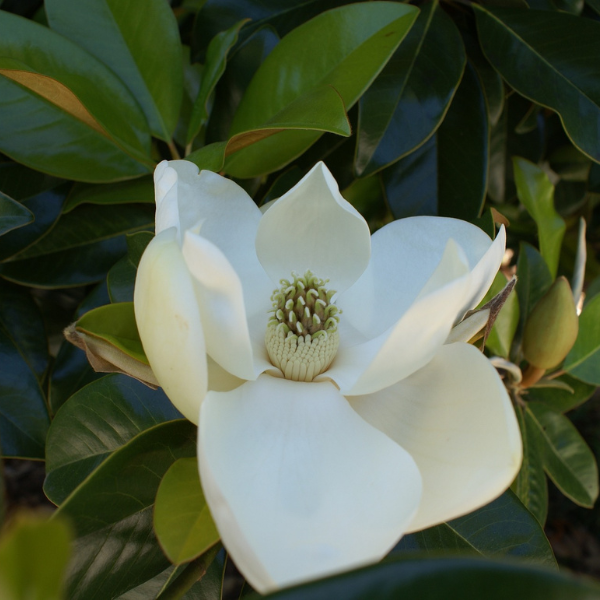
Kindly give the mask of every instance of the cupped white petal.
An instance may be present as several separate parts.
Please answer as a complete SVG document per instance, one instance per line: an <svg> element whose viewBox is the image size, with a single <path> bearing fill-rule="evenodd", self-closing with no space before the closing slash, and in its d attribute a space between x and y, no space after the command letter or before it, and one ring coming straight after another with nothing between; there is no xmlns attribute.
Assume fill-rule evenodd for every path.
<svg viewBox="0 0 600 600"><path fill-rule="evenodd" d="M242 379L255 379L259 373L270 367L270 363L264 364L260 359L254 360L243 296L242 283L222 251L215 245L201 235L187 231L184 238L183 255L186 264L194 280L194 287L202 320L207 353L228 372ZM264 302L265 315L269 306L267 298Z"/></svg>
<svg viewBox="0 0 600 600"><path fill-rule="evenodd" d="M261 212L245 191L234 182L209 171L198 172L198 167L185 159L160 163L155 172L155 181L157 205L157 232L163 222L165 226L177 225L181 243L186 231L195 228L201 222L202 236L218 247L238 274L244 290L244 300L248 314L262 310L261 306L268 302L273 286L260 264L256 255L255 240Z"/></svg>
<svg viewBox="0 0 600 600"><path fill-rule="evenodd" d="M290 277L291 272L302 274L309 270L319 277L330 281L329 287L339 292L348 288L359 278L368 265L370 254L370 235L368 226L363 217L341 196L335 179L321 161L294 187L275 202L263 216L259 224L256 242L257 255L265 270L275 284Z"/></svg>
<svg viewBox="0 0 600 600"><path fill-rule="evenodd" d="M459 343L443 346L427 366L394 386L371 395L349 398L352 407L367 421L404 447L416 461L423 478L423 495L417 515L409 527L410 531L417 531L466 514L488 503L498 496L511 484L521 465L522 449L519 428L510 399L498 374L483 354L471 345Z"/></svg>
<svg viewBox="0 0 600 600"><path fill-rule="evenodd" d="M241 571L255 589L262 593L278 588L353 568L382 558L400 537L416 512L421 492L420 475L411 457L398 445L359 417L331 383L312 383L294 382L264 375L228 393L209 392L202 407L199 431L199 464L204 493L226 548Z"/></svg>
<svg viewBox="0 0 600 600"><path fill-rule="evenodd" d="M363 343L348 345L341 340L338 353L330 369L316 380L331 379L335 381L344 395L359 395L371 393L388 387L421 368L435 355L438 349L445 341L469 288L469 275L464 252L450 239L438 267L431 276L430 282L423 284L422 293L394 325L386 331ZM346 317L344 304L341 320Z"/></svg>
<svg viewBox="0 0 600 600"><path fill-rule="evenodd" d="M466 310L477 304L489 287L501 263L505 241L504 230L500 231L494 243L481 229L469 223L457 219L421 216L403 219L392 222L376 232L372 238L372 256L369 266L358 281L349 290L339 295L338 304L344 309L344 318L349 320L353 326L370 338L375 337L392 326L416 299L428 281L433 285L432 276L439 265L449 240L453 239L464 251L469 268L472 272L469 290L462 305L457 308L457 316L462 316Z"/></svg>
<svg viewBox="0 0 600 600"><path fill-rule="evenodd" d="M446 340L446 344L461 342L466 343L485 327L488 322L490 315L490 309L484 309L474 313L456 325L451 331Z"/></svg>
<svg viewBox="0 0 600 600"><path fill-rule="evenodd" d="M223 392L230 391L245 383L245 380L239 378L233 375L224 369L208 355L207 357L208 381L208 390L212 391Z"/></svg>
<svg viewBox="0 0 600 600"><path fill-rule="evenodd" d="M173 404L192 422L197 423L200 405L207 388L207 366L203 330L193 282L184 260L176 237L177 233L174 227L160 233L150 242L143 255L138 268L134 294L135 316L142 344L156 378Z"/></svg>

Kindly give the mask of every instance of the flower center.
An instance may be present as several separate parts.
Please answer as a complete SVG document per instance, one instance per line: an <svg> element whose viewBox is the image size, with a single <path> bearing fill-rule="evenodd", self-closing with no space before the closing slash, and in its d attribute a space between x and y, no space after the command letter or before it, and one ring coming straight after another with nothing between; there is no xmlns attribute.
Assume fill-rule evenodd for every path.
<svg viewBox="0 0 600 600"><path fill-rule="evenodd" d="M271 297L273 303L272 316L268 323L265 338L266 347L272 364L280 369L286 379L309 382L329 368L337 352L339 341L338 325L340 310L330 301L336 291L324 288L327 282L316 277L308 270L302 277L292 273L293 281L281 280L282 287L274 291Z"/></svg>

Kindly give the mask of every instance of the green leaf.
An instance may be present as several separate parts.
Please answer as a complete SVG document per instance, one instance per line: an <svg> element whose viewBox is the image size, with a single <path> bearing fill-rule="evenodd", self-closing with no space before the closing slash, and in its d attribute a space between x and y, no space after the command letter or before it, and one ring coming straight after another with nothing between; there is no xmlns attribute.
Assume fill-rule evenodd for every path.
<svg viewBox="0 0 600 600"><path fill-rule="evenodd" d="M126 88L110 70L78 46L47 28L1 10L0 15L0 56L11 56L0 60L0 105L5 121L0 137L0 149L19 162L57 176L83 181L108 181L132 177L148 172L152 163L149 157L150 139L144 116Z"/></svg>
<svg viewBox="0 0 600 600"><path fill-rule="evenodd" d="M44 321L40 309L28 291L0 280L0 324L5 330L17 348L21 356L40 382L43 378L50 360L48 348L48 343Z"/></svg>
<svg viewBox="0 0 600 600"><path fill-rule="evenodd" d="M204 5L195 23L193 36L201 55L199 60L204 60L204 54L209 43L218 33L230 28L238 21L242 19L251 19L250 23L242 30L241 35L244 41L253 35L260 29L268 26L275 29L280 38L308 20L327 10L344 4L346 0L264 0L259 3L253 0L208 0Z"/></svg>
<svg viewBox="0 0 600 600"><path fill-rule="evenodd" d="M9 332L0 323L0 363L2 367L0 382L0 439L1 447L0 456L39 459L44 457L44 443L49 422L44 395L36 376Z"/></svg>
<svg viewBox="0 0 600 600"><path fill-rule="evenodd" d="M468 515L402 538L395 550L414 551L422 551L435 556L442 550L481 555L491 558L515 558L553 568L557 568L551 547L543 531L542 527L512 492L507 491L500 498Z"/></svg>
<svg viewBox="0 0 600 600"><path fill-rule="evenodd" d="M563 368L573 376L585 382L596 386L600 385L600 295L596 295L589 303L585 305L579 320L579 332L574 345L565 359Z"/></svg>
<svg viewBox="0 0 600 600"><path fill-rule="evenodd" d="M137 268L144 250L153 237L153 234L149 232L138 232L140 233L128 234L126 238L128 251L127 256L124 257L113 266L109 272L107 277L108 289L111 302L132 302Z"/></svg>
<svg viewBox="0 0 600 600"><path fill-rule="evenodd" d="M44 191L32 197L22 201L22 205L34 214L34 221L18 231L9 232L0 238L0 260L4 260L24 250L35 243L53 227L60 215L67 195L72 185L67 183L52 190Z"/></svg>
<svg viewBox="0 0 600 600"><path fill-rule="evenodd" d="M508 359L510 353L511 345L519 323L519 305L517 296L514 289L509 295L495 320L486 342L486 346L496 355ZM485 304L504 289L507 283L506 278L500 271L496 276L490 289L484 298L481 304Z"/></svg>
<svg viewBox="0 0 600 600"><path fill-rule="evenodd" d="M346 600L360 600L437 599L442 597L446 600L505 600L509 598L525 598L529 600L591 600L600 596L600 586L593 581L559 572L527 565L471 558L443 557L427 558L418 556L409 558L390 560L334 577L292 588L264 596L270 600L330 600L337 597Z"/></svg>
<svg viewBox="0 0 600 600"><path fill-rule="evenodd" d="M526 319L529 314L536 304L551 286L553 280L547 265L538 251L532 246L524 242L521 242L517 266L518 280L515 288L519 302L520 315L519 330L522 331Z"/></svg>
<svg viewBox="0 0 600 600"><path fill-rule="evenodd" d="M485 55L511 87L527 98L558 113L567 134L576 146L593 159L600 162L600 88L596 75L596 57L600 51L600 23L559 12L512 9L494 9L475 6L479 36Z"/></svg>
<svg viewBox="0 0 600 600"><path fill-rule="evenodd" d="M339 94L347 110L354 104L378 74L416 19L417 11L414 7L398 3L370 2L349 5L323 13L294 30L281 41L258 69L238 108L230 132L231 136L262 127L295 101L317 89L332 86ZM265 139L231 156L226 164L227 172L238 177L249 177L273 171L283 166L303 152L320 137L320 132L292 131Z"/></svg>
<svg viewBox="0 0 600 600"><path fill-rule="evenodd" d="M137 0L89 0L83 3L77 0L46 0L45 8L51 28L79 45L111 69L126 85L134 98L138 101L155 136L168 142L176 126L181 102L183 83L181 46L177 22L169 5L163 0L145 0L142 11Z"/></svg>
<svg viewBox="0 0 600 600"><path fill-rule="evenodd" d="M181 416L161 390L153 390L134 380L122 375L109 375L82 388L65 403L57 414L48 432L46 455L47 477L44 486L45 493L57 504L61 504L69 494L91 474L109 455L125 445L141 432L151 428L162 422L177 419Z"/></svg>
<svg viewBox="0 0 600 600"><path fill-rule="evenodd" d="M104 279L108 271L126 252L126 243L123 235L94 243L20 260L14 261L0 265L0 276L8 280L22 285L48 289L80 286L95 283Z"/></svg>
<svg viewBox="0 0 600 600"><path fill-rule="evenodd" d="M435 1L424 5L415 23L401 45L381 72L359 101L359 122L356 159L355 163L357 174L367 176L408 154L429 138L436 130L442 121L461 80L466 58L460 34L453 22Z"/></svg>
<svg viewBox="0 0 600 600"><path fill-rule="evenodd" d="M66 287L96 282L104 278L107 272L126 251L126 242L123 234L152 227L154 223L154 210L150 207L124 204L116 206L84 205L62 216L50 232L35 244L19 254L16 260L0 265L0 275L11 281L38 287Z"/></svg>
<svg viewBox="0 0 600 600"><path fill-rule="evenodd" d="M63 180L45 174L28 168L12 161L9 161L0 163L0 191L14 199L20 202L26 199L58 186Z"/></svg>
<svg viewBox="0 0 600 600"><path fill-rule="evenodd" d="M133 203L154 203L154 184L152 176L146 176L136 179L112 184L94 185L78 183L74 185L65 204L64 212L69 212L81 204L96 204L107 205Z"/></svg>
<svg viewBox="0 0 600 600"><path fill-rule="evenodd" d="M72 535L71 529L64 520L55 518L50 520L38 516L21 514L13 521L0 540L0 597L9 600L63 600L65 572L71 552L70 544Z"/></svg>
<svg viewBox="0 0 600 600"><path fill-rule="evenodd" d="M382 176L387 200L394 217L401 218L416 215L433 215L437 214L475 221L481 212L485 195L488 164L488 140L487 109L480 85L472 66L468 62L463 78L444 120L434 135L418 149L383 171Z"/></svg>
<svg viewBox="0 0 600 600"><path fill-rule="evenodd" d="M540 250L549 268L552 277L556 277L562 242L567 225L554 208L554 188L547 175L540 167L520 157L513 157L513 168L518 197L536 223L538 231Z"/></svg>
<svg viewBox="0 0 600 600"><path fill-rule="evenodd" d="M225 153L227 146L227 142L214 142L203 147L191 153L185 157L185 160L192 162L198 166L200 170L209 170L215 172L221 171L225 158Z"/></svg>
<svg viewBox="0 0 600 600"><path fill-rule="evenodd" d="M77 330L102 340L115 347L142 364L149 364L143 349L136 324L134 311L133 302L122 302L99 307L84 314L76 323Z"/></svg>
<svg viewBox="0 0 600 600"><path fill-rule="evenodd" d="M511 487L513 491L527 509L537 520L541 527L545 525L548 509L548 495L547 482L542 460L542 452L538 438L537 428L525 414L524 409L520 406L515 406L515 411L519 423L523 448L523 458L520 470Z"/></svg>
<svg viewBox="0 0 600 600"><path fill-rule="evenodd" d="M20 203L0 192L0 236L10 231L24 226L30 223L34 220L34 216L32 212Z"/></svg>
<svg viewBox="0 0 600 600"><path fill-rule="evenodd" d="M440 215L472 221L481 215L486 192L489 157L489 133L487 108L482 88L473 66L468 62L461 82L446 116L437 133L438 169L438 211Z"/></svg>
<svg viewBox="0 0 600 600"><path fill-rule="evenodd" d="M540 402L546 405L552 409L563 413L571 410L577 407L590 398L596 389L595 385L585 383L568 375L563 375L552 381L566 386L571 389L552 387L546 387L543 382L527 389L526 399Z"/></svg>
<svg viewBox="0 0 600 600"><path fill-rule="evenodd" d="M593 454L583 439L568 418L543 404L531 401L527 406L526 416L537 429L545 469L551 479L560 490L575 503L589 508L593 507L595 501L598 495L598 471L596 462Z"/></svg>
<svg viewBox="0 0 600 600"><path fill-rule="evenodd" d="M159 542L168 558L175 564L185 563L201 555L219 541L220 537L213 520L202 490L199 477L197 458L183 458L174 463L166 473L157 492L154 515L154 529Z"/></svg>
<svg viewBox="0 0 600 600"><path fill-rule="evenodd" d="M199 92L194 102L187 134L186 145L191 143L208 120L208 101L225 69L229 52L237 41L240 30L247 21L247 18L239 21L228 29L217 34L210 42L208 49Z"/></svg>
<svg viewBox="0 0 600 600"><path fill-rule="evenodd" d="M196 428L188 421L178 420L156 425L140 433L115 452L84 480L61 506L56 514L70 519L76 532L73 554L74 558L70 565L68 581L68 599L73 600L88 600L92 598L113 598L139 585L165 570L170 565L158 545L152 530L152 514L155 496L162 477L177 458L193 457L196 452ZM119 427L125 423L121 417Z"/></svg>

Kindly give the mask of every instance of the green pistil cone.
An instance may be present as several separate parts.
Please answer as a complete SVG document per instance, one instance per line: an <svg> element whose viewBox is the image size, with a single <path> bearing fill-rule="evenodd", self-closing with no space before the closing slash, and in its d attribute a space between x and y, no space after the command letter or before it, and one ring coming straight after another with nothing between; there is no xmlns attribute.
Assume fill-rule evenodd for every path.
<svg viewBox="0 0 600 600"><path fill-rule="evenodd" d="M571 288L566 278L561 276L556 280L548 291L538 302L529 316L525 324L522 348L524 357L530 364L543 369L548 369L556 366L564 359L574 344L578 333L578 318Z"/></svg>

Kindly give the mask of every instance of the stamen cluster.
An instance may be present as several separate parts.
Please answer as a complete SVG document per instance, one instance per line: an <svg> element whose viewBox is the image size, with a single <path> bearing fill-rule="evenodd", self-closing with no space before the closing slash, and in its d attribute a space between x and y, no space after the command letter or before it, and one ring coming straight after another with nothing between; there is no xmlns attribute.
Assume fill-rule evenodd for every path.
<svg viewBox="0 0 600 600"><path fill-rule="evenodd" d="M286 378L298 381L310 381L329 367L335 356L339 343L339 335L337 331L340 311L331 301L336 291L325 289L326 282L308 271L302 276L293 273L293 280L281 280L281 288L273 292L271 299L273 304L272 315L269 321L265 338L267 350L272 363L280 369Z"/></svg>

